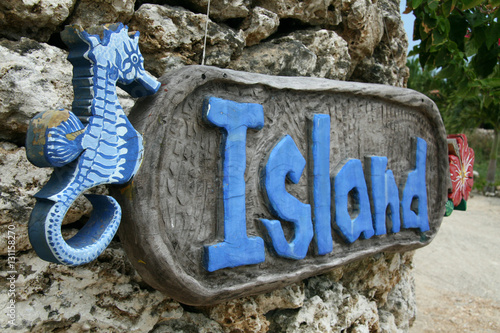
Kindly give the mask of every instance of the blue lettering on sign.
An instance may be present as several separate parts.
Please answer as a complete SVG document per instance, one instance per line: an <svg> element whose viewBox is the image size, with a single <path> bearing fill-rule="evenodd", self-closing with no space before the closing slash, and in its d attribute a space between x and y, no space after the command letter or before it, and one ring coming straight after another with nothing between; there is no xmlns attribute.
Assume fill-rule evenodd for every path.
<svg viewBox="0 0 500 333"><path fill-rule="evenodd" d="M333 183L335 188L334 195L335 208L336 228L344 238L346 240L351 243L358 239L362 232L365 239L372 237L374 233L370 211L370 204L368 196L367 187L364 177L361 161L356 159L349 159L342 167L338 173L334 177ZM354 200L353 204L354 212L358 215L352 220L349 212L348 205L349 195Z"/></svg>
<svg viewBox="0 0 500 333"><path fill-rule="evenodd" d="M382 235L387 233L386 224L386 217L388 216L391 223L391 232L396 233L400 231L400 222L399 205L400 205L398 188L395 181L394 176L391 170L386 171L387 163L387 158L385 157L372 156L365 158L365 164L370 173L367 178L371 181L371 194L373 205L373 217L374 221L375 235ZM386 214L389 207L390 213Z"/></svg>
<svg viewBox="0 0 500 333"><path fill-rule="evenodd" d="M318 254L323 255L330 253L333 249L333 242L331 232L331 200L330 171L330 115L317 114L313 116L311 135L312 135L313 177L313 211L314 217L313 217L315 232L314 236L316 241Z"/></svg>
<svg viewBox="0 0 500 333"><path fill-rule="evenodd" d="M224 241L211 246L205 246L204 266L209 271L214 271L219 269L259 263L265 260L264 240L259 237L248 237L246 233L246 220L245 187L244 173L246 168L246 134L248 128L261 129L264 124L264 117L263 108L260 104L248 103L240 103L213 97L205 99L203 115L206 121L222 129L223 139L222 149L223 161L223 194L224 216Z"/></svg>
<svg viewBox="0 0 500 333"><path fill-rule="evenodd" d="M276 255L292 259L302 259L306 256L311 241L314 235L318 255L325 255L333 251L332 227L347 243L353 243L361 236L366 239L386 234L388 228L391 233L400 232L401 224L405 228L416 228L423 232L429 230L426 184L426 141L416 137L415 169L408 173L401 200L392 170L387 170L387 158L376 156L365 157L365 173L360 159L350 159L341 164L330 180L330 115L317 114L312 117L311 129L311 141L313 186L312 191L313 211L309 204L303 203L286 191L286 177L294 183L298 183L306 165L306 161L292 138L287 134L273 148L264 167L262 177L264 196L267 200L270 213L285 221L292 222L294 229L294 238L288 243L280 221L276 220L260 219L268 231L271 248ZM222 130L223 137L222 148L223 168L224 242L205 246L204 266L210 272L224 268L261 263L265 260L264 242L261 237L247 237L244 175L246 167L246 137L248 128L261 129L264 124L264 114L262 105L253 103L240 103L213 97L205 99L203 110L204 119ZM332 219L332 201L334 205L334 219ZM373 207L369 206L371 196Z"/></svg>
<svg viewBox="0 0 500 333"><path fill-rule="evenodd" d="M285 178L287 177L294 183L298 183L306 164L306 162L292 138L288 134L274 147L270 154L263 173L264 188L268 198L270 211L275 215L282 219L294 223L295 235L291 243L287 243L280 221L274 220L260 219L267 229L275 251L280 256L293 259L303 259L306 255L308 248L313 236L313 230L311 218L311 206L301 202L286 191L285 184Z"/></svg>
<svg viewBox="0 0 500 333"><path fill-rule="evenodd" d="M414 147L416 144L416 166L414 170L409 173L403 192L403 197L401 201L401 208L404 228L419 228L422 232L430 230L429 226L427 208L427 192L425 180L426 164L426 157L427 143L422 138L417 138ZM416 202L416 208L412 207ZM416 213L413 209L417 209Z"/></svg>

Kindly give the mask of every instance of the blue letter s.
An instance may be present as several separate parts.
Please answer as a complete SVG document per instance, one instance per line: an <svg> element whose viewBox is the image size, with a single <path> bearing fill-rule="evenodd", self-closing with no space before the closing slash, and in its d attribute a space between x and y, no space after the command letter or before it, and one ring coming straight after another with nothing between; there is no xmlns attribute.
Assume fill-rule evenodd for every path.
<svg viewBox="0 0 500 333"><path fill-rule="evenodd" d="M280 221L274 220L261 219L267 229L272 241L273 247L277 254L283 257L294 259L302 259L306 256L309 245L313 237L313 231L310 205L301 202L286 191L285 184L285 179L287 175L292 182L298 183L305 166L306 162L292 138L287 135L274 147L265 166L264 173L264 180L265 192L267 195L271 212L275 215L284 220L294 223L295 233L293 241L289 244L285 237Z"/></svg>

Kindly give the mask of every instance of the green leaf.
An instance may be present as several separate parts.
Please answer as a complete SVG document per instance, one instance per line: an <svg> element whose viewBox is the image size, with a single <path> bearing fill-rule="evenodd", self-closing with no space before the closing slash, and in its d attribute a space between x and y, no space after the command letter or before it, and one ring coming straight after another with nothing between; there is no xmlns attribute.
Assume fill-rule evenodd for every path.
<svg viewBox="0 0 500 333"><path fill-rule="evenodd" d="M466 211L467 207L467 202L463 199L462 199L458 206L455 207L455 211L456 210Z"/></svg>
<svg viewBox="0 0 500 333"><path fill-rule="evenodd" d="M427 5L429 9L429 10L434 12L438 9L439 5L439 1L437 0L429 0L427 4Z"/></svg>
<svg viewBox="0 0 500 333"><path fill-rule="evenodd" d="M421 20L417 18L416 18L414 22L413 33L413 40L421 40L422 38L420 32Z"/></svg>
<svg viewBox="0 0 500 333"><path fill-rule="evenodd" d="M473 42L475 41L470 41L470 39L466 39L468 40L465 40L465 48L464 46L466 56L469 57L473 56L476 54L477 54L479 47Z"/></svg>
<svg viewBox="0 0 500 333"><path fill-rule="evenodd" d="M477 54L473 58L471 63L475 71L479 77L485 78L493 72L495 66L497 65L498 61L499 48L493 48L489 50L487 48L484 44L479 49Z"/></svg>
<svg viewBox="0 0 500 333"><path fill-rule="evenodd" d="M474 10L465 12L465 16L471 27L477 27L485 25L487 22L491 21L491 19L487 14L486 16L483 12L474 9Z"/></svg>
<svg viewBox="0 0 500 333"><path fill-rule="evenodd" d="M418 59L418 55L425 51L423 51L421 43L420 43L416 45L415 44L412 50L409 55L409 57L412 57L416 55Z"/></svg>
<svg viewBox="0 0 500 333"><path fill-rule="evenodd" d="M431 54L432 50L431 49L433 45L433 41L432 36L431 38L427 38L425 47L427 52L430 52Z"/></svg>
<svg viewBox="0 0 500 333"><path fill-rule="evenodd" d="M448 49L452 55L454 59L454 61L459 62L463 64L466 59L467 61L467 58L464 51L458 49L458 47L456 43L452 41L449 41L447 44Z"/></svg>
<svg viewBox="0 0 500 333"><path fill-rule="evenodd" d="M436 58L435 59L434 66L437 68L443 67L449 63L452 57L447 48L443 47L438 51Z"/></svg>
<svg viewBox="0 0 500 333"><path fill-rule="evenodd" d="M442 16L439 16L438 19L438 23L437 25L440 30L445 33L448 34L450 30L450 23L448 19Z"/></svg>
<svg viewBox="0 0 500 333"><path fill-rule="evenodd" d="M438 21L437 19L429 16L425 16L423 20L422 25L426 33L428 33L433 29L437 27Z"/></svg>
<svg viewBox="0 0 500 333"><path fill-rule="evenodd" d="M498 22L493 23L493 24L486 28L486 38L485 43L486 41L486 47L489 49L496 44L498 44L498 42L500 38L500 23Z"/></svg>
<svg viewBox="0 0 500 333"><path fill-rule="evenodd" d="M494 77L492 78L488 78L476 81L481 85L481 86L486 87L489 89L491 89L500 88L500 78L498 77Z"/></svg>
<svg viewBox="0 0 500 333"><path fill-rule="evenodd" d="M421 50L419 57L419 61L422 68L425 68L425 66L430 56L430 53L422 51Z"/></svg>
<svg viewBox="0 0 500 333"><path fill-rule="evenodd" d="M467 79L465 78L458 82L456 94L459 96L467 96L470 90L469 83Z"/></svg>
<svg viewBox="0 0 500 333"><path fill-rule="evenodd" d="M468 25L466 20L463 16L459 15L451 15L449 18L450 27L449 38L451 41L455 42L457 46L460 50L464 51L464 41L467 30Z"/></svg>
<svg viewBox="0 0 500 333"><path fill-rule="evenodd" d="M442 6L442 11L445 17L448 17L453 9L454 7L454 5L453 0L445 0L447 1L443 1Z"/></svg>
<svg viewBox="0 0 500 333"><path fill-rule="evenodd" d="M446 66L437 73L436 77L440 79L445 79L450 77L454 74L456 70L456 66L454 64L450 64Z"/></svg>
<svg viewBox="0 0 500 333"><path fill-rule="evenodd" d="M429 29L423 22L419 22L420 24L418 28L420 39L423 41L427 40L430 36L430 31L431 33L432 29Z"/></svg>
<svg viewBox="0 0 500 333"><path fill-rule="evenodd" d="M485 98L484 104L483 104L485 108L487 108L491 106L493 102L494 102L492 98Z"/></svg>
<svg viewBox="0 0 500 333"><path fill-rule="evenodd" d="M434 29L432 33L432 45L437 46L441 45L445 43L447 39L447 34L446 34L438 29Z"/></svg>
<svg viewBox="0 0 500 333"><path fill-rule="evenodd" d="M486 34L485 27L481 26L473 29L470 37L471 43L474 43L475 47L478 49L485 45L486 41Z"/></svg>
<svg viewBox="0 0 500 333"><path fill-rule="evenodd" d="M446 203L445 206L445 212L444 216L447 217L451 215L454 209L454 205L452 200L449 199Z"/></svg>
<svg viewBox="0 0 500 333"><path fill-rule="evenodd" d="M484 1L482 0L463 0L461 5L460 8L462 10L466 10L474 7L482 3Z"/></svg>
<svg viewBox="0 0 500 333"><path fill-rule="evenodd" d="M500 19L500 10L497 9L494 13L493 17L497 19ZM500 0L499 2L498 0L499 4L496 4L495 7L500 5Z"/></svg>
<svg viewBox="0 0 500 333"><path fill-rule="evenodd" d="M408 58L416 56L418 56L420 53L417 48L417 46L414 46L412 50L408 53Z"/></svg>
<svg viewBox="0 0 500 333"><path fill-rule="evenodd" d="M412 0L411 3L412 8L416 9L422 4L423 0Z"/></svg>

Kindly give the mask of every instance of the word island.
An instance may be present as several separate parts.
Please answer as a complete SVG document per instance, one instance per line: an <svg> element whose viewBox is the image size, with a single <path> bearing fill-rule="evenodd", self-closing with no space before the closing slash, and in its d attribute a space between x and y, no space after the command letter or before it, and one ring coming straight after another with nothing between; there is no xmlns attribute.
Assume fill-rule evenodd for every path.
<svg viewBox="0 0 500 333"><path fill-rule="evenodd" d="M209 305L235 298L269 291L382 251L406 251L427 245L437 233L444 213L450 182L446 134L439 112L431 100L412 90L381 85L344 82L313 78L281 77L247 73L204 66L187 66L160 77L162 85L158 93L140 100L131 111L129 120L144 139L143 163L131 182L110 189L122 209L122 219L118 233L121 241L132 263L147 283L181 302L192 305Z"/></svg>
<svg viewBox="0 0 500 333"><path fill-rule="evenodd" d="M330 115L312 114L309 145L312 151L313 177L312 183L313 209L287 192L285 184L287 176L293 183L298 183L306 165L306 161L292 137L287 135L280 139L267 156L260 179L266 203L271 214L293 224L294 236L292 242L287 241L280 221L261 218L271 240L272 251L279 256L291 259L304 259L314 236L318 254L324 255L333 251L333 244L331 232L331 200L333 191L335 211L333 228L349 243L356 241L362 233L364 238L386 234L386 217L391 221L391 233L399 232L401 227L400 210L404 228L418 228L422 231L429 231L425 170L426 166L426 141L416 137L415 169L408 173L401 200L392 170L387 170L387 157L372 156L365 159L367 177L372 186L369 194L361 161L357 159L348 159L340 163L330 182ZM222 177L224 241L205 247L204 264L208 271L237 266L262 263L265 259L264 240L259 237L248 238L246 227L246 200L244 175L246 166L246 137L248 129L261 129L264 125L264 112L261 104L241 103L212 97L207 99L203 109L205 120L223 130L223 173ZM349 210L349 195L352 199L356 218L352 219ZM373 198L373 220L369 199Z"/></svg>

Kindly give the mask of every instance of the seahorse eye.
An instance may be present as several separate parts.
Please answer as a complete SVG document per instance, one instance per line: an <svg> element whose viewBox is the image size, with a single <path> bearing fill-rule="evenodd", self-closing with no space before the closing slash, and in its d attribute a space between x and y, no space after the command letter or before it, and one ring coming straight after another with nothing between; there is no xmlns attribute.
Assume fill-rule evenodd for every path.
<svg viewBox="0 0 500 333"><path fill-rule="evenodd" d="M139 57L135 54L134 53L131 57L132 64L133 63L135 64L138 63L139 59Z"/></svg>

